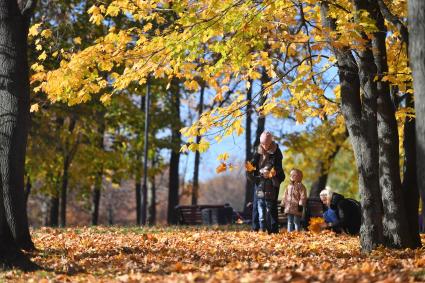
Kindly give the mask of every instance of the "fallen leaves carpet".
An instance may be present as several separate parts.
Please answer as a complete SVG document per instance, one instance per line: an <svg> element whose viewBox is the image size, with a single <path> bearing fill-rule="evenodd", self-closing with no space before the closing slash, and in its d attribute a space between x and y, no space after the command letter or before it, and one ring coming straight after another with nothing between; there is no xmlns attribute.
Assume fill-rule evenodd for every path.
<svg viewBox="0 0 425 283"><path fill-rule="evenodd" d="M31 255L32 260L45 269L27 274L16 270L0 273L0 282L186 282L373 282L402 282L425 281L425 249L411 250L388 250L383 248L366 255L360 253L358 238L328 233L315 234L306 232L296 233L288 233L284 232L274 235L250 232L244 227L167 227L137 228L101 227L57 229L43 228L32 231L33 238L39 251ZM421 240L425 245L425 236Z"/></svg>

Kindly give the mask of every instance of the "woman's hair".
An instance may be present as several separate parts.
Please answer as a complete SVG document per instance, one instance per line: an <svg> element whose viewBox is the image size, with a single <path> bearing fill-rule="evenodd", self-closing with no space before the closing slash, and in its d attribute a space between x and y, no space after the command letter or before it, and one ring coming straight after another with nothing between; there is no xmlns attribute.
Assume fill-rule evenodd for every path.
<svg viewBox="0 0 425 283"><path fill-rule="evenodd" d="M331 187L326 186L326 188L320 192L319 196L322 197L322 196L326 196L326 198L330 200L332 197L333 193L330 188Z"/></svg>

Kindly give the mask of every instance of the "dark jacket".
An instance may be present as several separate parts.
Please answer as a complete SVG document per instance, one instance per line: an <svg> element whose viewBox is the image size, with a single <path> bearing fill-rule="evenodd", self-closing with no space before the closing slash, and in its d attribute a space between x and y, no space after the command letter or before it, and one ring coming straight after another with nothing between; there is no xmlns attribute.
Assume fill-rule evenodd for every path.
<svg viewBox="0 0 425 283"><path fill-rule="evenodd" d="M332 223L332 227L335 231L339 228L346 233L354 235L359 233L361 222L361 215L360 204L355 200L347 198L337 193L333 193L331 201L330 208L334 210L336 213L338 220L336 223Z"/></svg>
<svg viewBox="0 0 425 283"><path fill-rule="evenodd" d="M273 190L273 200L277 200L278 195L281 182L284 182L285 176L282 166L282 161L283 157L281 152L277 144L273 142L270 149L266 153L260 145L255 153L253 158L251 162L256 169L248 173L247 174L248 179L256 185L256 189L264 190L270 188ZM263 178L260 173L260 169L265 168L263 167L268 167L268 169L274 168L276 174L273 178L269 179Z"/></svg>

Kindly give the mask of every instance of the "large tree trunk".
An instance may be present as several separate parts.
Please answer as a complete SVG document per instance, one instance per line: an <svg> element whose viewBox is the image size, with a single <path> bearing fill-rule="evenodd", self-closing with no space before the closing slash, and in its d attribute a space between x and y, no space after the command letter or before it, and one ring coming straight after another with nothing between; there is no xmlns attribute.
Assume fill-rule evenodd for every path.
<svg viewBox="0 0 425 283"><path fill-rule="evenodd" d="M425 52L424 48L425 44L425 2L422 0L410 0L408 3L409 25L409 50L410 66L412 70L413 78L413 83L415 103L416 121L416 132L417 180L418 188L421 195L423 204L425 204L424 197L425 199ZM422 209L424 212L424 205Z"/></svg>
<svg viewBox="0 0 425 283"><path fill-rule="evenodd" d="M192 196L192 202L191 200L192 205L197 205L198 201L199 191L199 175L200 157L200 153L198 150L195 152L194 169L193 181ZM203 83L200 91L200 95L198 109L198 115L199 119L200 119L203 112L204 100L204 95L205 87ZM196 138L196 143L199 144L201 140L201 136L199 134Z"/></svg>
<svg viewBox="0 0 425 283"><path fill-rule="evenodd" d="M34 4L29 1L22 1L18 7L18 1L10 1L0 0L0 60L1 64L0 73L0 167L1 180L0 189L0 269L19 268L27 270L36 267L18 250L22 248L28 250L34 249L29 230L24 197L24 172L25 158L29 121L29 72L27 56L27 40L29 20Z"/></svg>
<svg viewBox="0 0 425 283"><path fill-rule="evenodd" d="M253 87L252 85L254 81L250 80L250 86L247 92L247 100L248 102L246 108L245 142L245 162L252 161L252 146L251 135L252 115L251 117L252 111L252 99ZM247 212L251 208L248 208L247 204L253 201L254 184L246 178L245 189L245 194L244 211Z"/></svg>
<svg viewBox="0 0 425 283"><path fill-rule="evenodd" d="M377 117L377 103L376 90L373 89L373 81L376 70L376 66L367 63L373 60L372 52L369 48L360 54L361 65L360 72L355 60L349 48L332 48L337 60L338 71L341 88L341 111L344 117L351 142L353 146L354 153L359 174L359 189L361 198L362 214L362 223L360 233L361 249L366 252L370 251L382 243L382 209L381 196L379 187ZM321 2L321 8L323 23L324 26L336 31L336 25L334 20L328 18L328 9L327 2ZM365 88L365 94L363 98L363 106L360 96L360 79L362 80L362 84Z"/></svg>
<svg viewBox="0 0 425 283"><path fill-rule="evenodd" d="M383 76L388 73L386 42L387 29L385 25L384 19L375 0L373 0L369 10L370 15L376 20L376 25L379 31L375 33L372 42L374 61L377 68L378 79L377 83L378 99L378 117L379 161L379 175L383 206L384 210L383 229L385 240L387 246L400 248L413 247L404 204L404 199L401 184L399 160L400 156L399 151L399 142L398 127L395 115L395 107L392 101L389 83L381 80Z"/></svg>
<svg viewBox="0 0 425 283"><path fill-rule="evenodd" d="M172 144L169 166L169 186L168 207L167 218L169 224L177 224L178 217L175 208L179 202L179 164L180 158L181 136L180 130L181 126L180 117L180 102L179 83L177 79L173 79L171 83L170 96L172 112L175 119L171 126L171 146Z"/></svg>

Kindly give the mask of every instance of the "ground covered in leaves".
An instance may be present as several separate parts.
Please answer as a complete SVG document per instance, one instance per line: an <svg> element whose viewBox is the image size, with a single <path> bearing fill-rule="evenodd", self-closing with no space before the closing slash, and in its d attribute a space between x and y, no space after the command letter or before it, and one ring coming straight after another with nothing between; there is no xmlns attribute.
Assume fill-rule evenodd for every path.
<svg viewBox="0 0 425 283"><path fill-rule="evenodd" d="M286 282L398 282L425 281L425 249L394 251L380 249L367 256L360 253L358 238L325 233L319 234L282 232L276 235L250 232L241 227L204 227L124 228L107 227L56 229L44 228L33 231L33 237L39 251L30 257L46 270L29 273L14 271L0 273L0 282L64 282L136 282L140 281L153 282ZM425 237L421 238L425 245Z"/></svg>

